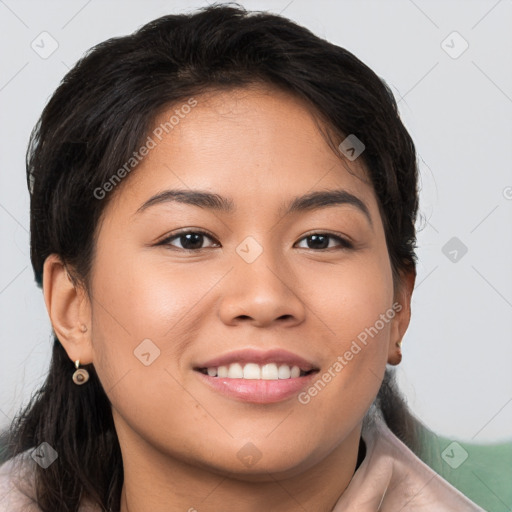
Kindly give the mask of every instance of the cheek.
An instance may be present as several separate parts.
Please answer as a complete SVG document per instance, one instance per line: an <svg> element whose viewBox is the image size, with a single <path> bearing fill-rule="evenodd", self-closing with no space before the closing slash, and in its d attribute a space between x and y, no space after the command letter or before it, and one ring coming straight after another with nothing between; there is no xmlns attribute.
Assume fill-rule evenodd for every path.
<svg viewBox="0 0 512 512"><path fill-rule="evenodd" d="M103 302L102 307L97 308L97 318L101 328L119 329L135 341L142 336L160 338L169 334L169 330L186 315L204 292L207 285L203 280L197 277L197 267L184 265L184 270L176 271L176 266L172 267L164 262L155 262L148 258L134 258L111 263L108 259L97 262L98 271L95 276L94 292L96 297Z"/></svg>
<svg viewBox="0 0 512 512"><path fill-rule="evenodd" d="M388 261L377 254L367 253L359 257L348 260L346 265L333 266L315 274L309 281L304 295L310 300L315 300L312 306L328 329L337 348L343 349L347 342L355 339L371 327L391 308L393 301L393 288L391 270ZM380 338L386 337L389 329L389 323L379 321L377 326Z"/></svg>
<svg viewBox="0 0 512 512"><path fill-rule="evenodd" d="M310 401L318 410L319 415L328 410L341 421L349 411L354 419L363 415L378 391L386 366L391 323L395 315L393 307L393 291L391 270L385 259L370 255L345 267L334 268L323 274L317 274L314 285L305 294L312 300L311 309L319 312L322 326L326 326L326 335L322 345L318 347L319 353L323 353L322 359L324 365L313 386L303 398L302 403Z"/></svg>
<svg viewBox="0 0 512 512"><path fill-rule="evenodd" d="M180 271L164 262L141 258L129 258L117 259L98 254L93 285L93 339L97 371L105 387L114 385L129 370L133 379L143 378L148 386L149 367L154 371L179 366L182 353L197 333L202 321L200 301L220 278L210 270L206 276L194 265L184 265Z"/></svg>
<svg viewBox="0 0 512 512"><path fill-rule="evenodd" d="M95 369L113 407L126 420L141 429L148 428L147 419L149 414L155 424L162 424L166 428L179 428L172 422L163 421L167 417L172 417L171 410L182 410L187 404L181 387L177 380L181 380L175 369L180 357L180 349L193 334L189 324L195 320L191 305L197 303L204 291L200 286L190 286L191 280L181 273L171 276L158 264L144 266L142 257L139 261L130 258L115 260L98 255L93 285L93 312L92 333ZM189 405L192 415L198 416L198 412Z"/></svg>

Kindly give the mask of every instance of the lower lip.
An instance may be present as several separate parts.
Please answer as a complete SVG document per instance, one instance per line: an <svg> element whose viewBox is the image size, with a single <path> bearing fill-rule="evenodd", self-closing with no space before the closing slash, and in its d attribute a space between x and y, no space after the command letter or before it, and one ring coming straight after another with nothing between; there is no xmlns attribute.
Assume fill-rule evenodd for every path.
<svg viewBox="0 0 512 512"><path fill-rule="evenodd" d="M234 379L215 377L211 377L200 372L196 371L197 374L204 383L227 397L246 402L263 404L280 402L298 394L301 390L309 385L316 372L298 378L280 379L278 380Z"/></svg>

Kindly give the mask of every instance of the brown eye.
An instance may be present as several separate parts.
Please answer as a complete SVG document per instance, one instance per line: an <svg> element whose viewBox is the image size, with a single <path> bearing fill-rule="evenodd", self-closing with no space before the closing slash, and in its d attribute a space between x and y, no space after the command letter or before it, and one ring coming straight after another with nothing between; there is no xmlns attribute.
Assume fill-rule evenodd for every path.
<svg viewBox="0 0 512 512"><path fill-rule="evenodd" d="M180 249L190 251L198 251L207 248L203 246L205 239L214 240L211 236L202 231L184 231L173 235L165 239L157 245L163 245L168 246L173 249ZM176 246L172 241L176 241L181 246ZM219 245L214 243L213 246L217 246Z"/></svg>
<svg viewBox="0 0 512 512"><path fill-rule="evenodd" d="M337 246L344 249L348 249L353 247L353 245L345 239L336 235L325 233L315 233L307 236L300 240L307 240L307 246L305 248L317 250L334 249L336 245L330 245L330 240L335 240L337 243Z"/></svg>

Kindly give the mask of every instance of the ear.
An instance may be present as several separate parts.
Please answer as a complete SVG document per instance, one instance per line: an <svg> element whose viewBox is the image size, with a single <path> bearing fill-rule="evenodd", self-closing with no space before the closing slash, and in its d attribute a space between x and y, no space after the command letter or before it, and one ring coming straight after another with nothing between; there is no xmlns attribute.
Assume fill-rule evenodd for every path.
<svg viewBox="0 0 512 512"><path fill-rule="evenodd" d="M395 315L391 322L390 337L388 351L388 364L397 365L402 361L401 345L402 339L409 325L411 313L411 299L416 277L416 273L414 269L401 274L395 294L393 308Z"/></svg>
<svg viewBox="0 0 512 512"><path fill-rule="evenodd" d="M73 362L79 359L81 365L92 363L91 322L91 310L89 301L85 290L73 281L66 267L58 255L52 254L46 258L43 269L43 293L46 306L55 334Z"/></svg>

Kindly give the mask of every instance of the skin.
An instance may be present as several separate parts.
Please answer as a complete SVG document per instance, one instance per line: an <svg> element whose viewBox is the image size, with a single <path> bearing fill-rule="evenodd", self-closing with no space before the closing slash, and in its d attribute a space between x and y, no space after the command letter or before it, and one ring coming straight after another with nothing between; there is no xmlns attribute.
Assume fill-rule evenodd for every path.
<svg viewBox="0 0 512 512"><path fill-rule="evenodd" d="M404 276L398 291L394 290L390 261L375 192L367 180L361 158L351 162L333 153L320 133L317 121L301 101L281 91L252 87L234 91L210 93L197 97L198 105L146 156L136 170L117 187L98 228L89 295L79 286L74 286L57 254L49 256L44 265L44 296L54 329L72 362L93 363L109 398L122 452L125 476L121 505L121 512L218 511L329 511L348 485L355 469L362 421L381 384L386 365L399 363L397 344L408 328L414 275ZM403 309L305 406L294 397L275 404L249 404L223 396L202 383L193 367L199 362L239 348L281 348L294 352L325 371L350 348L352 341L398 301ZM237 210L227 213L171 202L156 204L137 214L138 208L153 195L171 188L202 189L231 198ZM343 204L280 216L280 204L311 191L345 189L366 203L373 224L354 206ZM186 252L179 236L164 246L155 244L183 228L196 228L209 232L198 252ZM248 235L257 240L264 252L253 262L248 264L235 250ZM328 250L308 243L310 232L338 234L354 242L354 249L344 248L336 238L328 238ZM138 345L149 337L161 353L148 367L133 355ZM249 441L258 448L262 459L248 468L236 455ZM175 105L154 124L170 117Z"/></svg>

